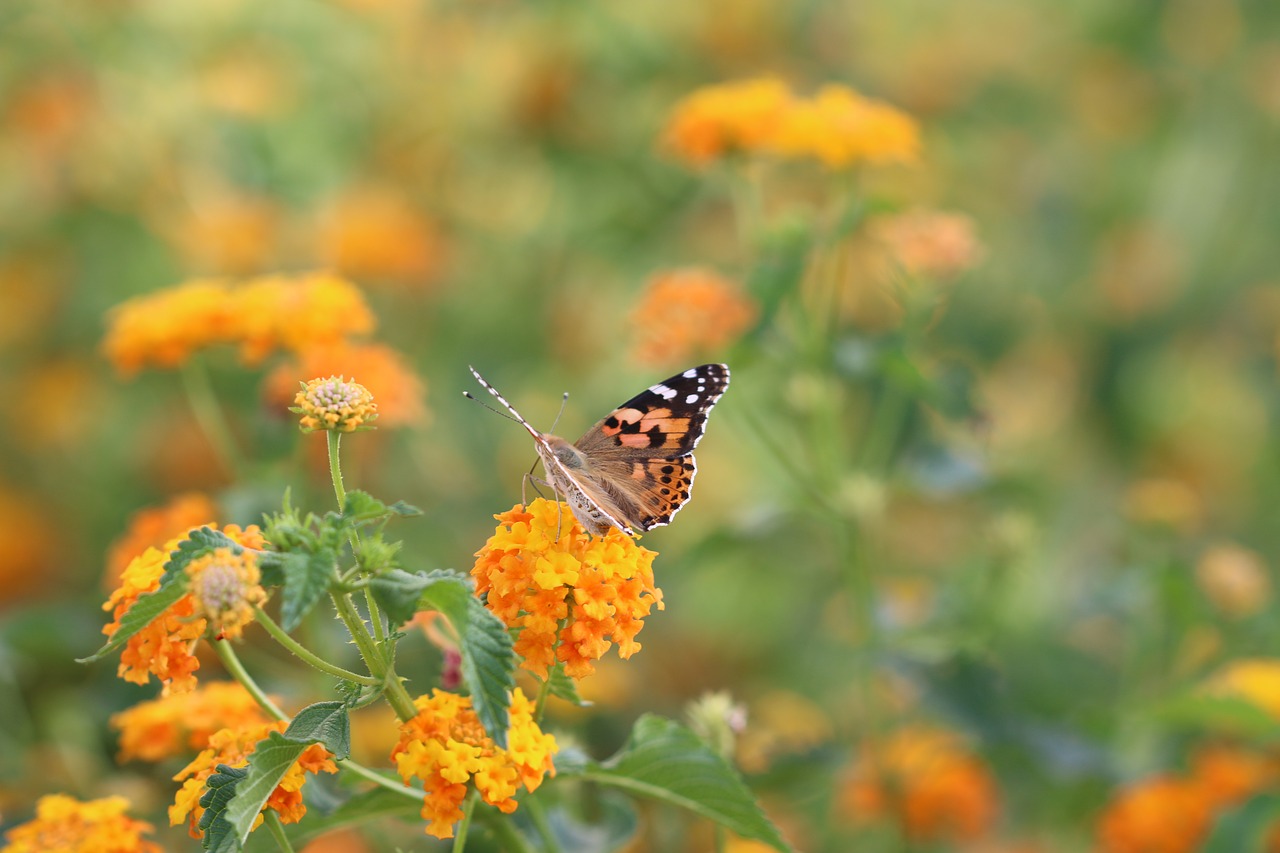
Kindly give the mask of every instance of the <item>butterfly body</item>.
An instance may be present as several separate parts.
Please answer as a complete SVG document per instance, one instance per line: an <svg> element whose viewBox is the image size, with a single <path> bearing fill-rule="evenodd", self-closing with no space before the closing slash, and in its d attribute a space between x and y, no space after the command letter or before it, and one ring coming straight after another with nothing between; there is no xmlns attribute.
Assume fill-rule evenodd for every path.
<svg viewBox="0 0 1280 853"><path fill-rule="evenodd" d="M629 536L667 524L689 499L696 468L693 451L704 432L708 414L729 384L729 370L724 364L706 364L685 371L649 388L614 410L574 443L536 430L472 367L473 376L529 431L552 488L569 503L576 517L589 532L601 535L614 526Z"/></svg>

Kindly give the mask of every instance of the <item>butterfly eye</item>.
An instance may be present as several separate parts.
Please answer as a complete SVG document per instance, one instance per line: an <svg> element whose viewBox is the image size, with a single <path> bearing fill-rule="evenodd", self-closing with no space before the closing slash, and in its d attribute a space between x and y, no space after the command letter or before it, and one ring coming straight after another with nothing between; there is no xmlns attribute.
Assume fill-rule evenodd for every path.
<svg viewBox="0 0 1280 853"><path fill-rule="evenodd" d="M584 460L581 453L573 446L566 444L555 448L554 452L556 457L566 468L579 469L584 468Z"/></svg>

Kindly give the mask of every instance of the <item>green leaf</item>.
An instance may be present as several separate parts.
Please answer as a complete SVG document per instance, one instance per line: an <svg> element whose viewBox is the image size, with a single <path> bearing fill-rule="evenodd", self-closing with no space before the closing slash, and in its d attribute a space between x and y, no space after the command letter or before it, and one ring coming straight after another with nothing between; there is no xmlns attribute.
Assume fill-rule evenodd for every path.
<svg viewBox="0 0 1280 853"><path fill-rule="evenodd" d="M1185 695L1163 704L1157 709L1156 718L1174 726L1248 739L1259 744L1270 744L1280 740L1280 727L1271 715L1255 704L1239 697L1204 695Z"/></svg>
<svg viewBox="0 0 1280 853"><path fill-rule="evenodd" d="M1270 793L1253 797L1241 806L1222 815L1216 822L1209 838L1201 849L1203 853L1239 853L1243 851L1259 851L1267 849L1266 840L1280 818L1280 794Z"/></svg>
<svg viewBox="0 0 1280 853"><path fill-rule="evenodd" d="M112 636L100 649L90 656L76 660L85 664L95 662L118 649L187 593L186 575L179 574L162 581L161 585L157 590L140 596L120 619L120 626Z"/></svg>
<svg viewBox="0 0 1280 853"><path fill-rule="evenodd" d="M672 721L646 714L638 720L625 748L606 762L589 765L579 774L584 778L646 796L683 808L722 825L741 837L760 841L784 852L791 849L760 808L736 771L689 730Z"/></svg>
<svg viewBox="0 0 1280 853"><path fill-rule="evenodd" d="M346 493L342 514L343 518L356 524L365 524L396 516L404 517L422 515L421 510L400 500L390 506L361 490L354 490Z"/></svg>
<svg viewBox="0 0 1280 853"><path fill-rule="evenodd" d="M189 532L188 537L180 542L165 565L162 585L171 577L183 574L188 564L197 558L219 548L229 548L236 556L245 551L243 547L221 532L206 526Z"/></svg>
<svg viewBox="0 0 1280 853"><path fill-rule="evenodd" d="M508 710L511 691L514 687L515 660L510 636L504 624L484 607L473 594L470 580L454 572L442 570L412 574L398 569L371 579L370 586L376 599L394 624L403 624L421 609L437 610L450 622L459 639L462 675L470 691L472 705L487 733L500 746L505 747L509 723Z"/></svg>
<svg viewBox="0 0 1280 853"><path fill-rule="evenodd" d="M548 672L549 690L551 695L569 702L578 707L590 707L594 703L582 699L577 692L575 681L565 673L563 662L558 662Z"/></svg>
<svg viewBox="0 0 1280 853"><path fill-rule="evenodd" d="M292 740L307 744L319 742L338 760L348 759L350 752L350 722L347 704L341 701L327 701L315 703L304 708L297 713L283 735Z"/></svg>
<svg viewBox="0 0 1280 853"><path fill-rule="evenodd" d="M312 608L325 594L335 576L337 554L327 550L321 550L311 554L293 553L284 554L281 562L283 578L283 587L281 613L282 628L288 633L297 627Z"/></svg>
<svg viewBox="0 0 1280 853"><path fill-rule="evenodd" d="M248 772L246 768L233 768L223 764L218 764L215 772L206 781L206 790L198 803L206 810L202 815L197 827L203 832L202 847L220 853L230 853L241 849L242 843L237 837L232 826L226 819L226 808L236 795L238 783L246 777Z"/></svg>

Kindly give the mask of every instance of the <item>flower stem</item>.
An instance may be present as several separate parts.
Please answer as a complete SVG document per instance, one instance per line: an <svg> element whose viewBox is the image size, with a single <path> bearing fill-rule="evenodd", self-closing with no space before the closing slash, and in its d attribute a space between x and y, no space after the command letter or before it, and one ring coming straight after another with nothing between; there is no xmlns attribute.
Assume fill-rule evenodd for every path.
<svg viewBox="0 0 1280 853"><path fill-rule="evenodd" d="M329 675L348 681L367 686L373 686L380 683L376 678L354 673L326 661L307 649L291 637L260 608L255 608L255 618L272 637L287 650L307 664Z"/></svg>
<svg viewBox="0 0 1280 853"><path fill-rule="evenodd" d="M350 759L346 759L338 762L339 768L350 772L381 787L416 801L422 801L422 791L406 785L396 779L391 779Z"/></svg>
<svg viewBox="0 0 1280 853"><path fill-rule="evenodd" d="M482 809L480 815L486 825L496 837L499 849L512 853L533 853L533 848L525 838L514 827L509 819L504 815L491 809Z"/></svg>
<svg viewBox="0 0 1280 853"><path fill-rule="evenodd" d="M272 809L266 809L263 813L265 824L281 850L287 853L293 853L293 848L288 839L278 814Z"/></svg>
<svg viewBox="0 0 1280 853"><path fill-rule="evenodd" d="M238 682L242 684L262 709L275 719L285 721L290 719L266 694L249 674L234 651L230 642L226 640L214 640L211 644L228 671Z"/></svg>
<svg viewBox="0 0 1280 853"><path fill-rule="evenodd" d="M347 594L333 593L331 597L339 617L345 624L372 676L381 684L388 701L402 721L407 721L416 716L417 711L411 698L392 669L388 667L367 627Z"/></svg>
<svg viewBox="0 0 1280 853"><path fill-rule="evenodd" d="M463 807L463 817L459 824L455 834L454 841L451 849L452 853L463 853L476 804L478 794L476 790L472 789L467 797Z"/></svg>
<svg viewBox="0 0 1280 853"><path fill-rule="evenodd" d="M334 430L327 430L326 434L331 478L337 500L339 512L343 511L346 496L340 464L340 449L341 433Z"/></svg>
<svg viewBox="0 0 1280 853"><path fill-rule="evenodd" d="M198 359L190 359L181 368L182 381L190 406L198 424L212 446L224 470L234 479L238 479L242 467L240 455L233 439L229 424L213 390L205 363Z"/></svg>

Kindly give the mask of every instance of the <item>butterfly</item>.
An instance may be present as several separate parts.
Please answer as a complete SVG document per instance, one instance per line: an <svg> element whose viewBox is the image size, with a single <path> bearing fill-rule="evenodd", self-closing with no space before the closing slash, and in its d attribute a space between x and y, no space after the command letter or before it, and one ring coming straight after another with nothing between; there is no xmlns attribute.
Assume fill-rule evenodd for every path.
<svg viewBox="0 0 1280 853"><path fill-rule="evenodd" d="M601 536L612 526L630 536L667 524L689 499L696 469L693 451L705 431L708 415L729 385L730 373L725 364L705 364L684 371L646 389L611 412L573 443L554 435L542 433L529 424L493 386L471 367L472 376L534 437L535 446L552 488L570 504L574 514L588 531Z"/></svg>

